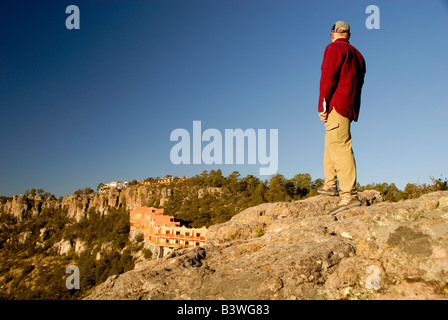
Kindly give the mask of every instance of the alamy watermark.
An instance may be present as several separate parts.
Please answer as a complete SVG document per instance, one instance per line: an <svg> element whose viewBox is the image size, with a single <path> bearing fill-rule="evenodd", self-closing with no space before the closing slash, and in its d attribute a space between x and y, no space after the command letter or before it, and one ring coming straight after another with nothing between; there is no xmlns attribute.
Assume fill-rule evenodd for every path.
<svg viewBox="0 0 448 320"><path fill-rule="evenodd" d="M80 274L79 267L75 265L68 265L66 269L65 273L71 275L67 277L66 282L66 288L70 290L73 289L80 289Z"/></svg>
<svg viewBox="0 0 448 320"><path fill-rule="evenodd" d="M380 29L380 8L376 5L370 5L366 7L365 13L370 14L367 18L365 22L366 28L370 30L375 29ZM80 11L78 6L74 5L68 5L66 9L65 13L71 15L67 17L65 22L66 28L70 30L75 29L80 29Z"/></svg>
<svg viewBox="0 0 448 320"><path fill-rule="evenodd" d="M259 168L260 175L271 175L277 173L278 167L278 129L269 129L269 142L267 139L267 129L261 129L256 130L251 128L245 130L239 129L225 129L223 134L218 129L210 128L202 132L202 125L201 121L193 121L192 135L188 130L182 128L178 128L172 131L170 135L170 140L179 142L171 148L170 155L171 162L176 165L183 164L199 164L203 163L208 165L215 164L245 164L245 159L247 154L247 164L259 164L265 166ZM203 147L203 141L207 143ZM269 144L269 156L267 153Z"/></svg>
<svg viewBox="0 0 448 320"><path fill-rule="evenodd" d="M366 14L370 14L367 18L365 22L366 28L370 30L375 29L380 29L380 10L378 6L374 5L368 5L365 11Z"/></svg>
<svg viewBox="0 0 448 320"><path fill-rule="evenodd" d="M70 30L75 29L80 29L80 11L78 6L74 5L70 5L66 7L66 11L65 12L70 15L67 17L65 22L66 28Z"/></svg>

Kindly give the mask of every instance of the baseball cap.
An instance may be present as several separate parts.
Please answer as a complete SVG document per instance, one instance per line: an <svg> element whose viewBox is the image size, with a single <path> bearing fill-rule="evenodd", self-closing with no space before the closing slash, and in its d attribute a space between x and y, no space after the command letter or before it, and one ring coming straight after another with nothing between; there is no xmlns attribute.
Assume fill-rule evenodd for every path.
<svg viewBox="0 0 448 320"><path fill-rule="evenodd" d="M344 33L350 33L350 27L346 22L342 21L337 21L333 26L331 31L333 32ZM346 30L336 31L340 28L344 28Z"/></svg>

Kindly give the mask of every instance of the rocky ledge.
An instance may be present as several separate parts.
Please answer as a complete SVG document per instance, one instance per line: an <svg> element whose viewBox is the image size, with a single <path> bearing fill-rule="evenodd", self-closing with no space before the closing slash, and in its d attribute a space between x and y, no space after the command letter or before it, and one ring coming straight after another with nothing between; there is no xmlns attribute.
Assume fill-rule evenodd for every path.
<svg viewBox="0 0 448 320"><path fill-rule="evenodd" d="M320 196L293 202L269 203L246 209L226 223L209 227L207 247L180 250L162 259L138 263L133 270L118 276L109 277L105 282L95 288L86 299L419 299L448 299L448 191L431 193L418 198L394 203L385 202L381 194L375 191L366 191L359 194L363 205L332 216L327 213L338 202L337 198Z"/></svg>

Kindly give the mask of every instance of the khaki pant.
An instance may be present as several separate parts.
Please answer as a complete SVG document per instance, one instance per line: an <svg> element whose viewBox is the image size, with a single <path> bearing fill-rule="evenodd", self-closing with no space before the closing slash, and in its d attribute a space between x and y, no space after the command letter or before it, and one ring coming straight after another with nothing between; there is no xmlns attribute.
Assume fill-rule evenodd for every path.
<svg viewBox="0 0 448 320"><path fill-rule="evenodd" d="M350 126L351 120L338 114L334 108L329 114L325 125L326 129L325 140L324 167L325 185L328 187L336 187L337 180L339 183L339 193L341 197L348 196L353 196L357 194L356 187L356 167L354 155L352 149L352 141L350 131Z"/></svg>

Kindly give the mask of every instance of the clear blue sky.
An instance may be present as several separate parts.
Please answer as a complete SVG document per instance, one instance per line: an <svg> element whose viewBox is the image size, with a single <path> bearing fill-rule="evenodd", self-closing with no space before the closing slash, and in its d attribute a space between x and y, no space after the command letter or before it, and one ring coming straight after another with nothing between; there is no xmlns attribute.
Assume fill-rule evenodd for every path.
<svg viewBox="0 0 448 320"><path fill-rule="evenodd" d="M429 182L429 176L447 177L448 150L447 145L448 1L372 0L323 1L253 0L88 1L16 1L0 1L0 137L0 195L11 196L32 188L41 188L57 196L70 194L79 188L96 187L100 182L140 179L167 175L190 176L219 167L226 176L236 169L243 175L254 174L265 180L270 177L257 175L260 165L173 165L170 160L170 151L175 143L170 141L170 132L183 127L192 133L193 120L201 120L202 128L231 129L279 129L278 172L289 178L298 173L310 173L313 179L324 177L322 166L324 130L317 114L317 105L321 64L324 50L330 41L330 29L336 20L345 20L351 25L352 35L350 41L365 57L367 68L359 121L352 126L353 143L358 169L358 181L363 185L374 182L395 182L400 189L408 182ZM67 5L76 4L80 10L80 30L68 30L65 25ZM366 6L374 4L380 8L380 30L366 29Z"/></svg>

